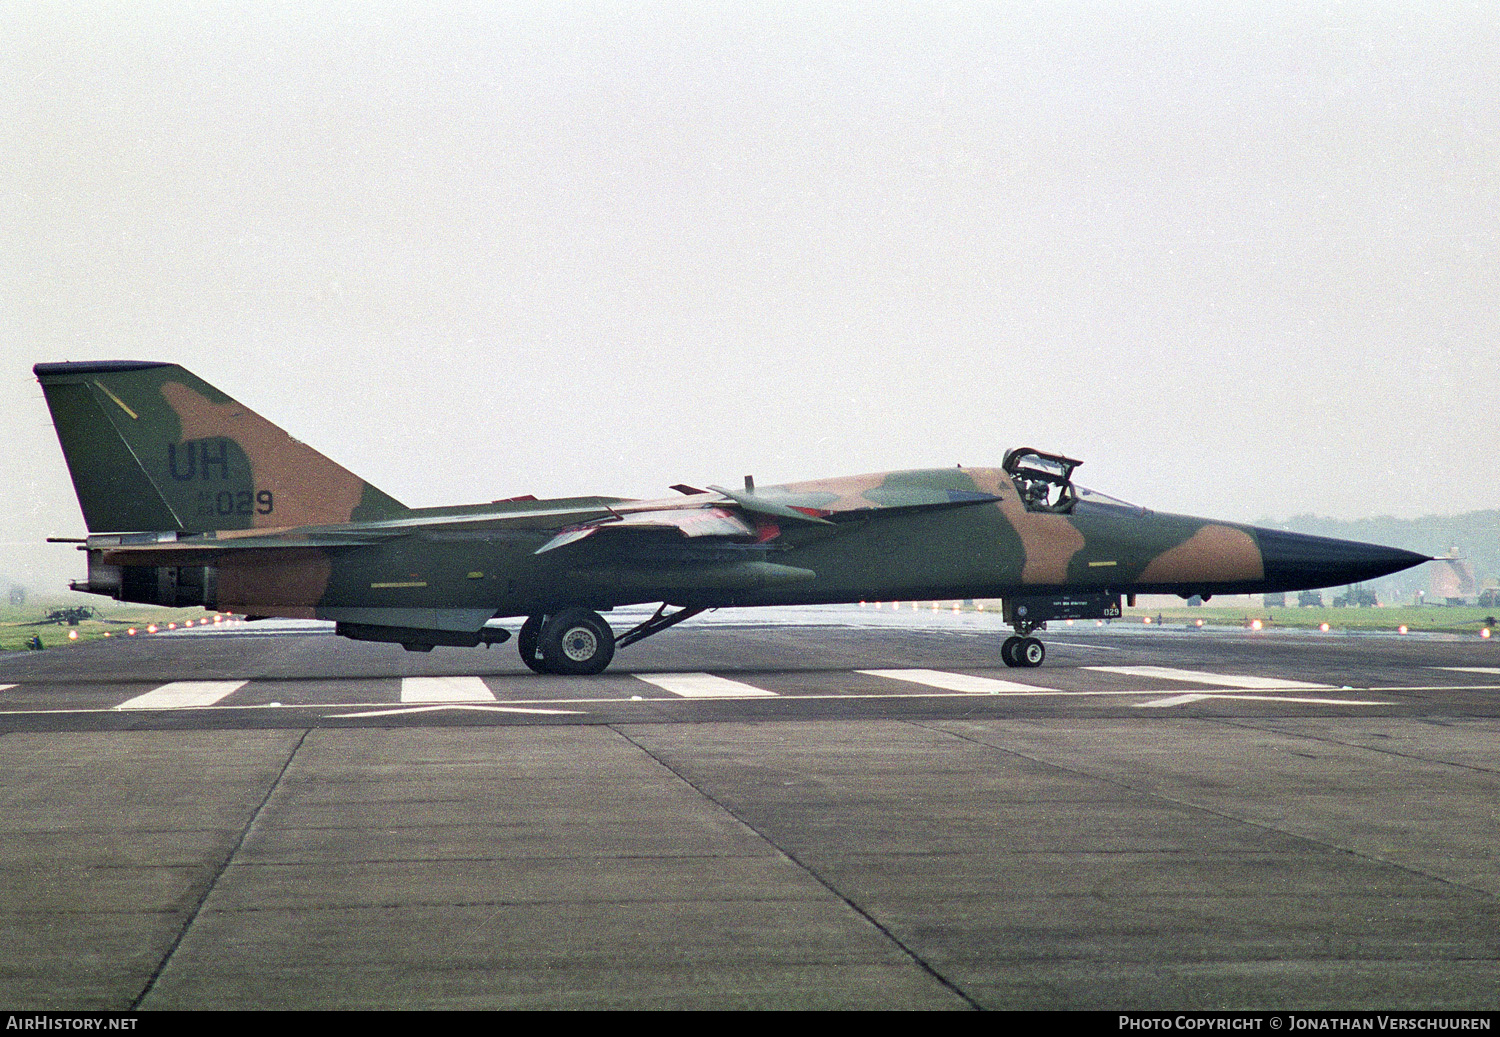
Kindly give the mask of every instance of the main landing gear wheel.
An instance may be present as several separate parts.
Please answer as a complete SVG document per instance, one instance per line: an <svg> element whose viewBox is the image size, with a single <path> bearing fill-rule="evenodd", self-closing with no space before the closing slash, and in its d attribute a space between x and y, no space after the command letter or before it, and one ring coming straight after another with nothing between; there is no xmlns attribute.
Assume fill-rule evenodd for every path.
<svg viewBox="0 0 1500 1037"><path fill-rule="evenodd" d="M544 615L532 615L524 622L517 637L518 650L523 663L536 673L548 673L547 665L539 652L540 635L544 624L548 617Z"/></svg>
<svg viewBox="0 0 1500 1037"><path fill-rule="evenodd" d="M589 675L601 673L612 660L615 648L613 629L596 613L585 609L569 609L547 618L540 631L539 646L546 672L571 675Z"/></svg>
<svg viewBox="0 0 1500 1037"><path fill-rule="evenodd" d="M1046 655L1045 645L1038 639L1031 637L1010 636L1003 642L1001 650L1002 659L1008 667L1034 668L1041 665Z"/></svg>

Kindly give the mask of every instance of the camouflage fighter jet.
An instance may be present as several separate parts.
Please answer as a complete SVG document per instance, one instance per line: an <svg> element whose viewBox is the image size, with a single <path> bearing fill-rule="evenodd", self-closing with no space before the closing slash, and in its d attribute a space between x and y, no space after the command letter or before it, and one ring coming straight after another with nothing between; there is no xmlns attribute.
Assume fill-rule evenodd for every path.
<svg viewBox="0 0 1500 1037"><path fill-rule="evenodd" d="M949 598L1004 598L1004 618L1016 631L1000 648L1008 666L1038 666L1046 648L1033 634L1050 620L1119 617L1122 599L1141 593L1201 595L1290 591L1360 582L1429 560L1403 550L1150 511L1075 485L1077 460L1028 449L1011 450L1000 468L955 468L894 472L757 488L748 476L742 488L674 486L679 496L657 500L591 497L539 500L528 496L459 507L408 508L177 365L145 362L85 362L36 365L87 524L88 579L73 588L130 602L205 607L249 616L329 619L346 638L397 643L415 651L503 642L511 635L490 620L526 616L518 637L521 658L538 673L599 674L621 648L711 608ZM662 602L652 618L617 636L599 613L617 606Z"/></svg>

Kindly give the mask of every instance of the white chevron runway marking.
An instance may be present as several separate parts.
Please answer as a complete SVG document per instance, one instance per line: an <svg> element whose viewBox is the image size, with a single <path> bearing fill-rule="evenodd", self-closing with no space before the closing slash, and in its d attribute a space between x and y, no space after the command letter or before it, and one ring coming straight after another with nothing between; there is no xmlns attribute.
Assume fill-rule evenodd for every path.
<svg viewBox="0 0 1500 1037"><path fill-rule="evenodd" d="M1130 676L1191 682L1244 689L1330 689L1330 685L1291 680L1282 678L1271 678L1242 675L1230 675L1157 666L1142 665L1138 666L1093 666L1084 668L1092 671L1113 673Z"/></svg>
<svg viewBox="0 0 1500 1037"><path fill-rule="evenodd" d="M1178 695L1135 704L1136 707L1166 707L1184 705L1206 700L1218 700L1222 699L1261 702L1287 702L1291 703L1348 706L1373 706L1388 705L1388 703L1363 700L1283 696L1263 694L1239 694L1219 692L1198 692Z"/></svg>
<svg viewBox="0 0 1500 1037"><path fill-rule="evenodd" d="M426 705L410 705L388 709L364 711L329 715L334 719L396 716L400 715L446 711L473 711L480 712L549 715L573 715L582 712L577 710L531 708L512 706L488 705L463 702L450 702Z"/></svg>
<svg viewBox="0 0 1500 1037"><path fill-rule="evenodd" d="M880 669L855 671L863 674L910 682L945 690L976 694L1046 694L1053 690L1004 680L926 669Z"/></svg>

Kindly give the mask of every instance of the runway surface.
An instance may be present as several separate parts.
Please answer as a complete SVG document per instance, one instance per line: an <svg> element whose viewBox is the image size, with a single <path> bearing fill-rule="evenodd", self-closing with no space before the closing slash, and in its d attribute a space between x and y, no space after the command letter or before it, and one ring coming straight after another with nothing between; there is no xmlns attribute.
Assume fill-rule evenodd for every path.
<svg viewBox="0 0 1500 1037"><path fill-rule="evenodd" d="M993 615L812 608L704 616L621 652L609 673L589 679L531 675L510 645L419 654L341 639L317 624L252 624L0 656L0 918L12 952L0 965L0 1003L16 1008L439 1007L1490 1008L1497 1002L1500 646L1474 638L1056 626L1043 668L1007 669L998 658L1005 630Z"/></svg>

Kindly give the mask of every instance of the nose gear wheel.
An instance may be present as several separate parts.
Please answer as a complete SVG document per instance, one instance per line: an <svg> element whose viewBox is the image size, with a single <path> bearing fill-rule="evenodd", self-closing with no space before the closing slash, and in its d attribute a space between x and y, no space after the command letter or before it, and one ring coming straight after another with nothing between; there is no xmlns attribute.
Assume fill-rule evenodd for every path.
<svg viewBox="0 0 1500 1037"><path fill-rule="evenodd" d="M1011 636L1004 641L1001 648L1002 659L1008 667L1031 668L1040 666L1045 659L1046 651L1045 646L1039 639L1029 636Z"/></svg>

